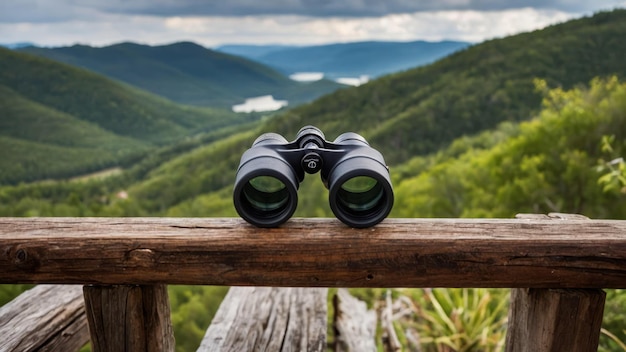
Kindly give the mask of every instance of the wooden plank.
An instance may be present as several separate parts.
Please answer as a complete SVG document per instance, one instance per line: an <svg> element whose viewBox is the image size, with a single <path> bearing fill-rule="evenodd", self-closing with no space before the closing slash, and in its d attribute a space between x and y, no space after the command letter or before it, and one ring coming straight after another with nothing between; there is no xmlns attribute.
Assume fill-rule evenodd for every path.
<svg viewBox="0 0 626 352"><path fill-rule="evenodd" d="M597 351L603 314L605 295L602 290L594 289L587 290L563 289L554 290L550 289L516 289L512 291L509 318L509 327L507 332L506 351L511 352L555 352L559 351L578 352L593 352Z"/></svg>
<svg viewBox="0 0 626 352"><path fill-rule="evenodd" d="M77 351L89 341L89 334L83 301L81 286L72 285L39 285L23 293L15 299L0 308L0 351Z"/></svg>
<svg viewBox="0 0 626 352"><path fill-rule="evenodd" d="M85 286L83 289L93 351L144 351L149 352L174 351L174 337L170 317L170 309L166 285L139 286L135 285L122 285L120 286Z"/></svg>
<svg viewBox="0 0 626 352"><path fill-rule="evenodd" d="M335 339L334 346L336 352L376 352L377 348L375 339L377 323L377 313L373 310L368 310L366 303L350 295L347 289L341 287L333 298L333 302L335 311L334 318Z"/></svg>
<svg viewBox="0 0 626 352"><path fill-rule="evenodd" d="M327 288L280 288L258 287L232 287L221 304L204 338L198 351L220 351L224 352L255 351L306 351L310 352L326 350L327 310Z"/></svg>
<svg viewBox="0 0 626 352"><path fill-rule="evenodd" d="M324 287L455 287L626 288L626 221L594 220L488 219L388 219L375 227L367 229L350 229L335 219L293 219L278 229L258 229L239 219L123 218L0 218L0 283L179 284L197 284L243 286Z"/></svg>

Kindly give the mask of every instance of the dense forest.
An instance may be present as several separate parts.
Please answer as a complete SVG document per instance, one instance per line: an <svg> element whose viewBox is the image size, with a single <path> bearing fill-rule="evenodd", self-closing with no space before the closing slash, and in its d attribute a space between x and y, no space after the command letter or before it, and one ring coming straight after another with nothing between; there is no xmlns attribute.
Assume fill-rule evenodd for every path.
<svg viewBox="0 0 626 352"><path fill-rule="evenodd" d="M211 128L159 145L140 133L122 135L99 125L88 125L94 131L115 133L113 145L144 143L151 149L123 167L123 171L109 177L28 183L0 186L0 216L236 216L231 199L235 171L242 152L263 132L276 131L291 139L302 125L313 124L321 128L331 140L344 131L362 132L374 148L381 150L390 166L396 199L392 217L512 217L517 213L571 212L598 218L626 219L626 167L622 158L626 153L626 45L622 39L626 34L626 10L615 10L528 33L478 44L435 63L378 79L360 87L341 90L304 106L252 121ZM505 336L507 291L501 290L393 290L394 297L406 296L424 308L423 315L397 322L398 332L416 328L426 351L436 351L439 346L469 346L474 350L496 350ZM172 286L170 290L177 341L182 352L198 344L224 288ZM301 186L297 216L331 216L325 188L307 177ZM626 341L626 323L622 316L626 308L626 292L609 289L603 327L618 340ZM28 96L35 88L16 88L5 80L0 81L9 94L0 106L3 111L20 111L20 104L37 109L46 109L45 89ZM438 324L443 318L427 308L439 301L451 313L455 301L475 302L460 319L460 331L450 331ZM477 339L466 325L478 316L489 317L489 339ZM383 297L383 290L352 290L354 294L371 301ZM618 344L606 334L601 339L601 350L619 351ZM28 142L30 131L16 129L0 138L17 138ZM6 300L23 287L0 287L0 299ZM55 126L63 126L66 110L56 109ZM39 94L38 105L24 102ZM469 300L459 299L456 295L475 297ZM26 55L23 60L36 60Z"/></svg>

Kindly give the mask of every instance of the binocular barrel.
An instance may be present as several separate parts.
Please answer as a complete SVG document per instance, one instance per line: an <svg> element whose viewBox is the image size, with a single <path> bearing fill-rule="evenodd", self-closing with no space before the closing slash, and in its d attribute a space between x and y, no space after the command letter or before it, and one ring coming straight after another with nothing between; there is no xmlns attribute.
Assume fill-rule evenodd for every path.
<svg viewBox="0 0 626 352"><path fill-rule="evenodd" d="M237 173L233 196L234 205L239 215L248 222L259 227L276 227L287 221L296 210L298 198L297 191L304 178L304 173L315 173L321 170L321 178L324 184L329 190L329 201L331 209L337 218L349 226L360 228L370 227L382 221L391 211L394 198L388 169L381 154L370 146L362 136L351 132L342 134L333 142L326 141L323 133L314 126L305 126L298 133L294 141L289 142L283 137L275 133L266 133L257 138L250 149L243 153Z"/></svg>

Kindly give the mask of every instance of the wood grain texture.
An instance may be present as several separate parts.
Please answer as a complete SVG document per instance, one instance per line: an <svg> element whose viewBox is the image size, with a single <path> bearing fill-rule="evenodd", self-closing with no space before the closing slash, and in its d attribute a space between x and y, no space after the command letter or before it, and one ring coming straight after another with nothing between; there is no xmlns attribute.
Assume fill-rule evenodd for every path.
<svg viewBox="0 0 626 352"><path fill-rule="evenodd" d="M370 229L350 229L335 219L293 219L278 229L258 229L239 219L205 218L0 218L0 283L157 284L196 284L242 286L323 287L516 287L547 288L626 288L626 221L554 219L388 219Z"/></svg>
<svg viewBox="0 0 626 352"><path fill-rule="evenodd" d="M313 352L326 351L327 308L327 288L280 288L258 287L232 287L221 304L204 338L198 351L214 352L267 351L279 351L283 352L292 351Z"/></svg>
<svg viewBox="0 0 626 352"><path fill-rule="evenodd" d="M91 336L92 348L94 352L121 351L134 351L161 352L174 351L174 337L170 317L170 309L166 285L139 286L135 285L117 285L115 286L87 286L83 288L86 310Z"/></svg>
<svg viewBox="0 0 626 352"><path fill-rule="evenodd" d="M70 351L77 351L89 341L89 333L84 307L81 287L74 285L39 285L23 293L15 299L0 308L0 351L57 351L61 352Z"/></svg>
<svg viewBox="0 0 626 352"><path fill-rule="evenodd" d="M335 339L334 346L336 352L376 352L377 348L375 339L377 324L377 316L376 311L367 309L366 303L350 295L347 289L341 287L333 298L333 302L335 311L334 318Z"/></svg>
<svg viewBox="0 0 626 352"><path fill-rule="evenodd" d="M517 289L512 291L506 345L506 351L513 352L593 352L597 351L602 321L605 298L605 294L602 290L594 289L585 290L567 289Z"/></svg>

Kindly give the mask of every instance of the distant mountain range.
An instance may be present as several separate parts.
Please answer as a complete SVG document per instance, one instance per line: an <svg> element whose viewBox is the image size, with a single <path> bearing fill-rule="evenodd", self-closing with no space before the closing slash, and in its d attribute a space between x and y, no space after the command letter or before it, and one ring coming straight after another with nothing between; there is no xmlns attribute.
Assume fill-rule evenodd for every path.
<svg viewBox="0 0 626 352"><path fill-rule="evenodd" d="M247 98L256 96L271 95L278 99L288 100L292 105L311 100L345 86L328 80L306 83L293 81L284 75L269 67L248 59L211 50L190 42L181 42L173 44L158 46L150 46L131 43L122 43L100 48L82 45L53 48L27 47L18 50L91 70L138 87L180 103L203 106L229 107L234 104L241 103Z"/></svg>
<svg viewBox="0 0 626 352"><path fill-rule="evenodd" d="M35 44L31 42L18 42L14 43L0 43L0 47L4 47L10 49L18 49L31 46L35 46Z"/></svg>
<svg viewBox="0 0 626 352"><path fill-rule="evenodd" d="M458 41L449 41L429 42L425 41L397 42L367 41L363 42L343 43L325 45L307 46L255 45L225 45L215 48L219 51L252 59L270 66L286 74L291 74L299 72L323 72L326 77L333 79L344 77L357 77L364 75L375 77L404 70L431 63L456 51L468 47L471 43Z"/></svg>
<svg viewBox="0 0 626 352"><path fill-rule="evenodd" d="M179 103L201 106L230 107L252 97L271 95L276 99L289 101L289 107L308 102L346 86L335 81L339 78L368 76L374 77L423 65L467 47L470 43L450 41L434 42L417 41L413 42L362 42L301 47L274 45L261 46L247 45L222 46L215 51L190 42L181 42L167 45L151 46L127 42L104 47L94 47L83 45L75 45L68 47L47 48L30 46L26 42L11 46L16 50L40 56L87 69L165 97ZM290 79L288 75L302 71L324 73L324 79L311 82L300 82Z"/></svg>

